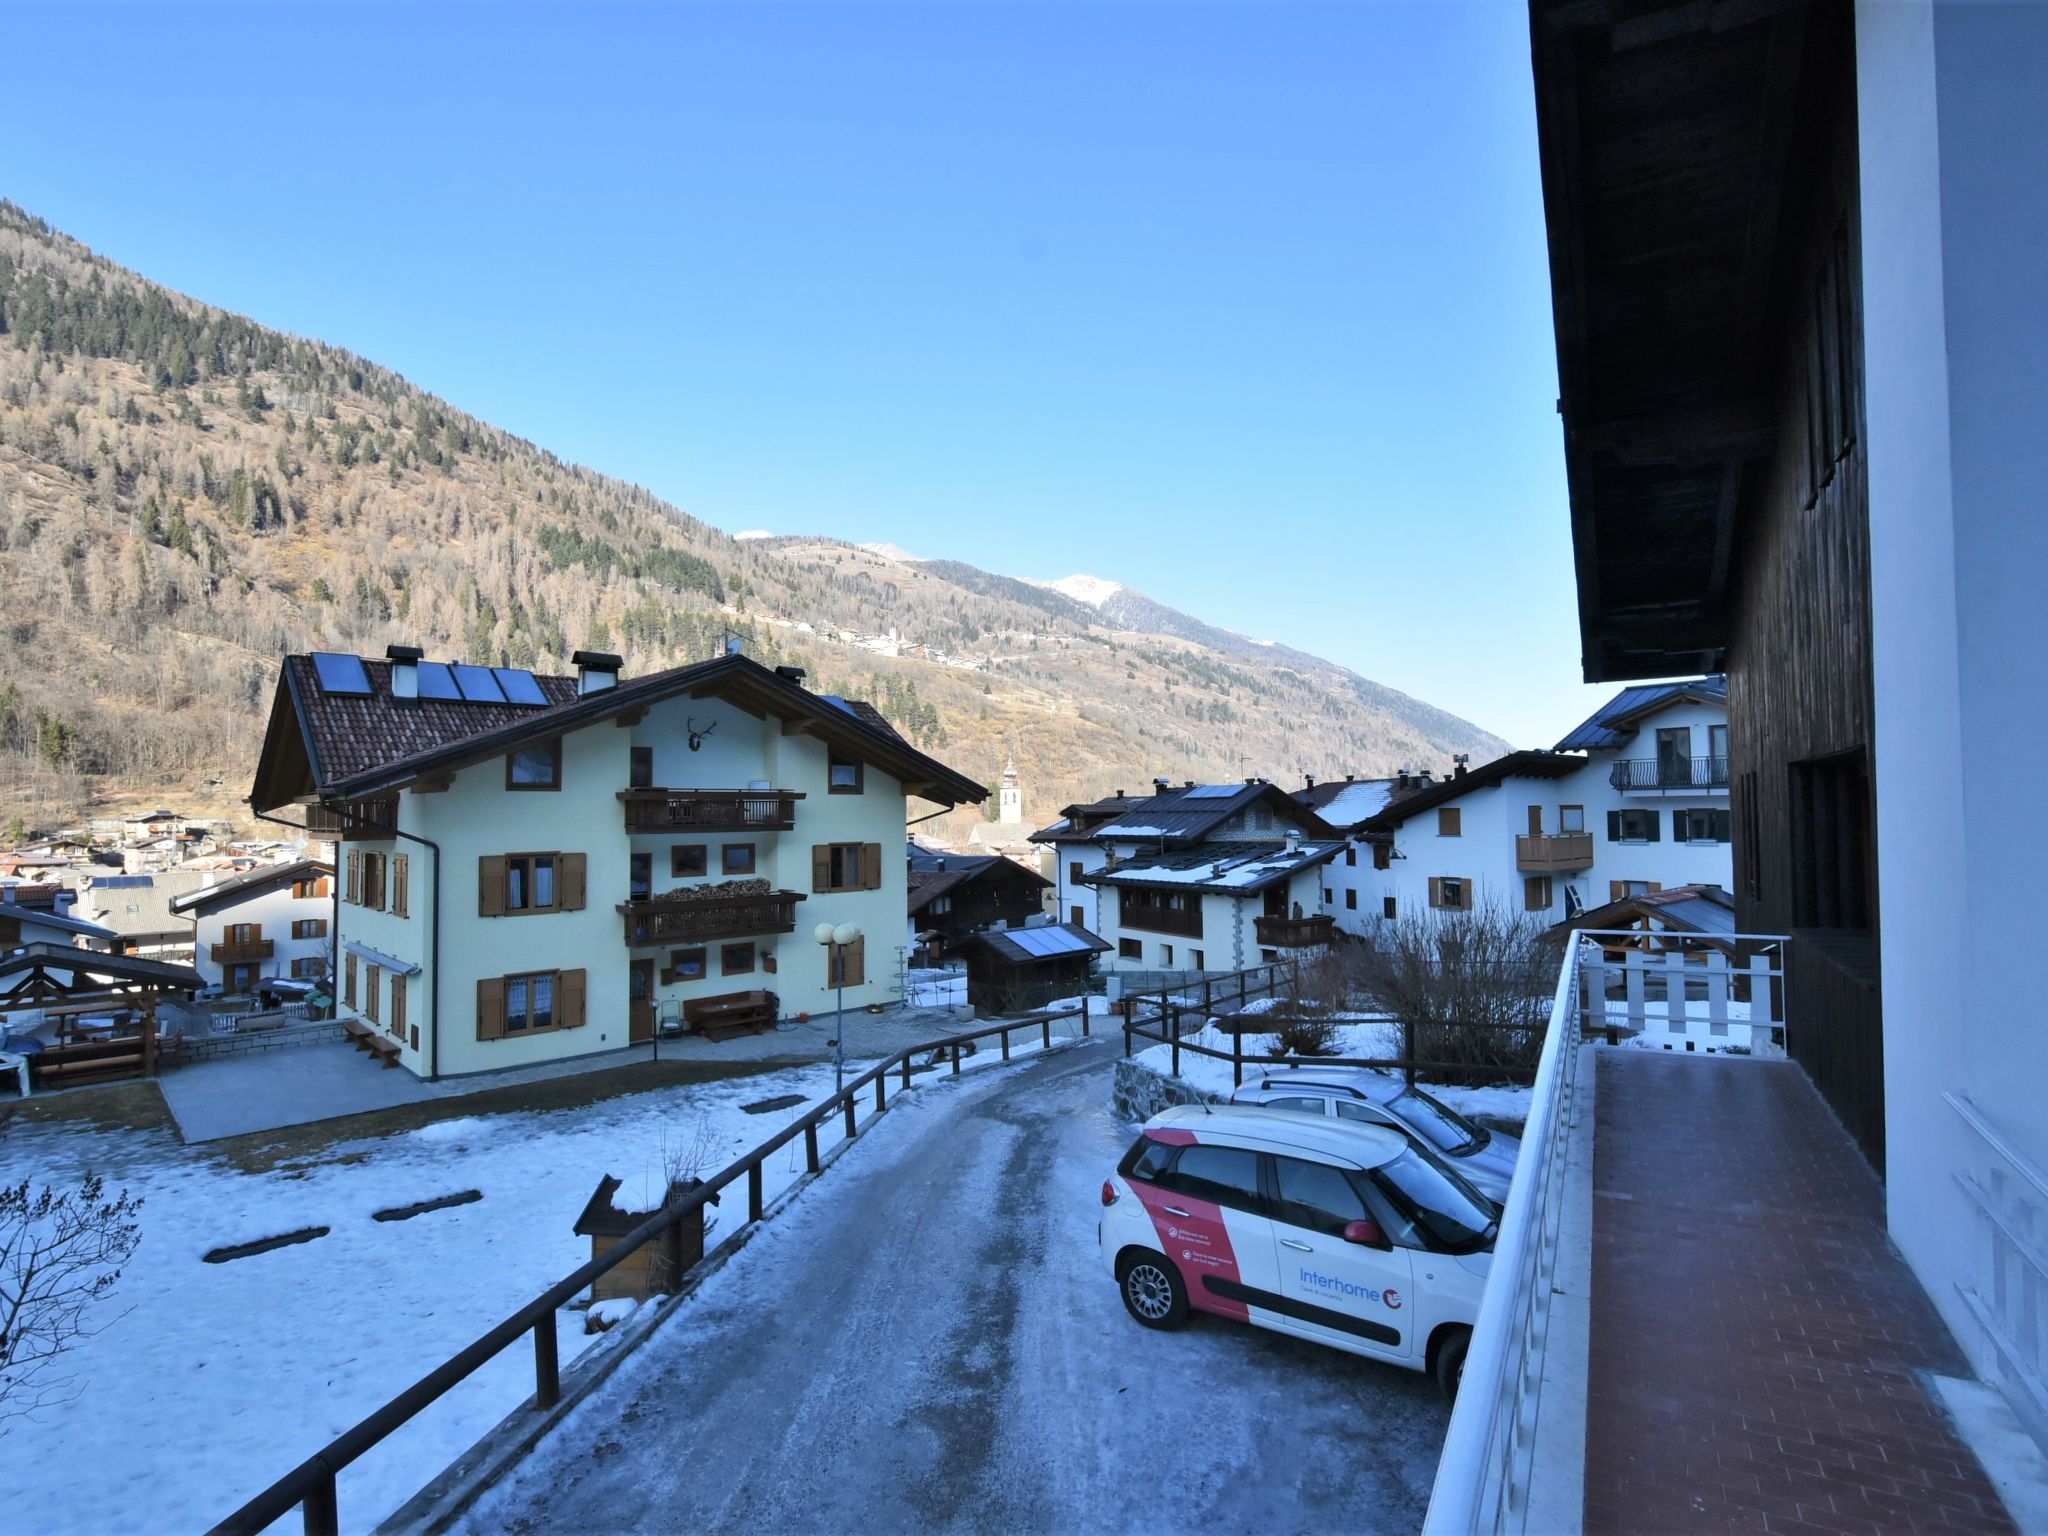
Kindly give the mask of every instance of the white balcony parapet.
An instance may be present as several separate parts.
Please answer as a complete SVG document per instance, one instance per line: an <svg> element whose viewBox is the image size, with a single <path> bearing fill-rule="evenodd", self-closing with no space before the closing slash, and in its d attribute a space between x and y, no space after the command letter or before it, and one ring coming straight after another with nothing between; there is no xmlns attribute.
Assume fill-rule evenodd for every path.
<svg viewBox="0 0 2048 1536"><path fill-rule="evenodd" d="M1470 1533L1522 1533L1528 1525L1531 1475L1565 1195L1565 1165L1578 1080L1580 950L1588 945L1568 944L1560 968L1513 1181L1497 1232L1491 1269L1468 1351L1424 1525L1425 1536L1466 1536Z"/></svg>

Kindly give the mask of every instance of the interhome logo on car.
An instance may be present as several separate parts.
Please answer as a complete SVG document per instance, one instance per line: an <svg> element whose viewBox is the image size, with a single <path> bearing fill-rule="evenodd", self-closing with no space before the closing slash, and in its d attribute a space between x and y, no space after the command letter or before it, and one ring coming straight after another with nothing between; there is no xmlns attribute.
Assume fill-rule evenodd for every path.
<svg viewBox="0 0 2048 1536"><path fill-rule="evenodd" d="M1403 1304L1400 1293L1392 1288L1382 1290L1361 1285L1304 1268L1299 1271L1302 1283L1307 1286L1369 1301L1379 1301L1390 1309L1399 1310Z"/></svg>

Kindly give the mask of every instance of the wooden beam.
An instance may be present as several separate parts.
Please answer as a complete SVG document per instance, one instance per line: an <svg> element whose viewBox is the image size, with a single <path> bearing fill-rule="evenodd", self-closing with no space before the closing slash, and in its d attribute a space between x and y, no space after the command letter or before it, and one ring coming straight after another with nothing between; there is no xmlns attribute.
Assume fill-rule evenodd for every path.
<svg viewBox="0 0 2048 1536"><path fill-rule="evenodd" d="M781 734L786 737L801 735L815 735L814 722L804 718L784 719L781 724Z"/></svg>
<svg viewBox="0 0 2048 1536"><path fill-rule="evenodd" d="M614 718L615 728L629 729L641 723L647 716L647 708L643 706L627 710Z"/></svg>
<svg viewBox="0 0 2048 1536"><path fill-rule="evenodd" d="M1573 423L1568 430L1571 446L1582 453L1601 454L1627 465L1675 464L1767 457L1773 445L1774 435L1769 403L1763 396L1754 396L1687 410Z"/></svg>
<svg viewBox="0 0 2048 1536"><path fill-rule="evenodd" d="M451 789L454 781L454 774L449 774L436 777L421 779L410 786L411 793L420 795L446 792Z"/></svg>

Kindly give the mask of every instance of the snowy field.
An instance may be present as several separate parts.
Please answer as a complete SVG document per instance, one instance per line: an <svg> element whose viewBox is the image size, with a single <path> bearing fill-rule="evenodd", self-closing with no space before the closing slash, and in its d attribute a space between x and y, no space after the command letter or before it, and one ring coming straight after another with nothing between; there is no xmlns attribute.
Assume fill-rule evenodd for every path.
<svg viewBox="0 0 2048 1536"><path fill-rule="evenodd" d="M1432 1097L1463 1114L1506 1124L1519 1124L1527 1119L1531 1090L1526 1084L1504 1084L1475 1087L1452 1086L1423 1082ZM1392 1021L1381 1019L1338 1023L1330 1053L1339 1058L1392 1059L1401 1055L1400 1029ZM1182 1050L1179 1079L1205 1091L1227 1098L1233 1090L1233 1062ZM1247 1081L1258 1066L1269 1064L1278 1047L1275 1035L1247 1033L1242 1037ZM1232 1037L1212 1024L1182 1036L1182 1043L1225 1052L1232 1050ZM1172 1076L1172 1046L1160 1043L1136 1054L1135 1060L1164 1076ZM1248 1012L1268 1011L1255 1005Z"/></svg>
<svg viewBox="0 0 2048 1536"><path fill-rule="evenodd" d="M265 1173L244 1173L165 1131L105 1131L61 1123L17 1124L0 1147L0 1178L64 1181L91 1169L143 1199L141 1247L95 1318L105 1326L66 1360L76 1397L66 1405L5 1426L7 1504L46 1536L205 1528L589 1257L588 1241L570 1230L603 1173L621 1176L628 1189L662 1182L665 1144L701 1143L713 1172L833 1091L833 1067L825 1064L623 1096L578 1108L443 1120L405 1133L333 1146ZM343 1530L367 1531L532 1392L532 1350L516 1344L340 1476ZM328 1235L251 1257L205 1264L206 1251L321 1225ZM482 1200L397 1221L373 1221L373 1211L478 1189ZM770 1199L803 1172L801 1138L769 1161L764 1187ZM563 1366L590 1344L579 1310L558 1316ZM744 1218L744 1184L716 1218L711 1242ZM741 1105L797 1094L805 1104L751 1115ZM1027 1055L1039 1042L1020 1033L1013 1051ZM987 1048L970 1065L996 1061Z"/></svg>

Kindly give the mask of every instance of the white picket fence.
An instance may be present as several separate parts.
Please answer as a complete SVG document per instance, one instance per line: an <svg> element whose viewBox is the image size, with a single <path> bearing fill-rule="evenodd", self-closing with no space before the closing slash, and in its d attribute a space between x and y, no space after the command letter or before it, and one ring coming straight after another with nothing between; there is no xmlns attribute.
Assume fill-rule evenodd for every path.
<svg viewBox="0 0 2048 1536"><path fill-rule="evenodd" d="M1776 1059L1785 1057L1782 969L1784 936L1739 934L1721 936L1735 951L1693 941L1693 948L1660 953L1582 946L1581 977L1582 1023L1587 1030L1639 1047L1710 1054L1736 1053ZM1622 938L1643 939L1641 931L1590 932L1582 936L1611 944ZM1682 942L1676 935L1659 934L1658 943Z"/></svg>

